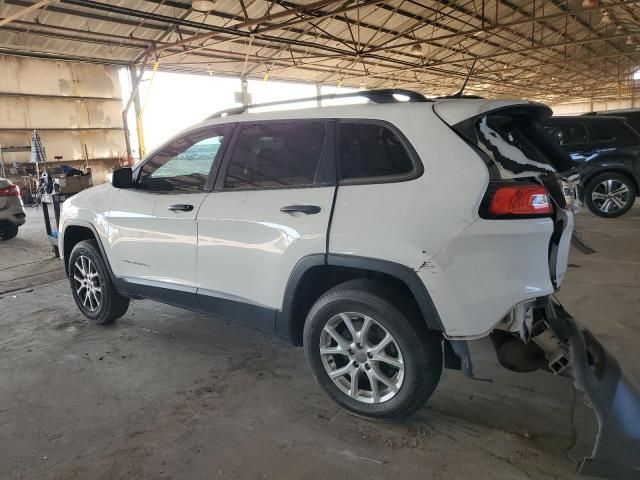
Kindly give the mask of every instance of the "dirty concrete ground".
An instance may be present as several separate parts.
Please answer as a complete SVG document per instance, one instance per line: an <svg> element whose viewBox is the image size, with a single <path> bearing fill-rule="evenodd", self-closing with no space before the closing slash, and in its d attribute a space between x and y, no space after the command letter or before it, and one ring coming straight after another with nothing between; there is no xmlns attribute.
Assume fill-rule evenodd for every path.
<svg viewBox="0 0 640 480"><path fill-rule="evenodd" d="M112 327L90 326L76 310L60 262L51 257L39 211L29 210L27 223L16 239L0 245L0 478L5 479L350 479L559 479L576 478L575 462L590 451L596 419L568 380L544 373L516 374L497 367L494 356L483 344L474 347L477 372L494 382L470 381L455 371L446 371L431 403L410 420L394 424L368 421L345 414L329 400L311 378L301 349L291 347L286 341L246 327L148 301L133 301L128 313ZM579 215L578 228L598 253L588 256L573 251L569 272L560 296L569 311L591 328L637 380L640 376L637 352L640 335L640 207L620 219L602 220L586 212Z"/></svg>

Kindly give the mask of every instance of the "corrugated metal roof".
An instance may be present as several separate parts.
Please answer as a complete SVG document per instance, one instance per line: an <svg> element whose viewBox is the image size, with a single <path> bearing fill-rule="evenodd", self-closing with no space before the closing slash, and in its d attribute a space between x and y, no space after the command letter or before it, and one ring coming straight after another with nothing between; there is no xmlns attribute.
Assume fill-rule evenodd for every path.
<svg viewBox="0 0 640 480"><path fill-rule="evenodd" d="M377 88L392 87L410 88L431 95L445 95L458 91L475 58L476 62L466 92L486 96L517 96L549 101L590 97L609 98L630 94L635 88L629 77L638 64L639 48L640 1L555 0L545 1L496 0L454 1L397 0L306 1L276 0L216 0L210 14L194 11L189 0L58 0L0 27L0 53L51 56L56 58L124 64L139 63L150 52L150 64L157 60L163 70L290 80ZM35 3L27 0L5 0L0 3L0 17L8 17ZM184 42L197 35L197 41Z"/></svg>

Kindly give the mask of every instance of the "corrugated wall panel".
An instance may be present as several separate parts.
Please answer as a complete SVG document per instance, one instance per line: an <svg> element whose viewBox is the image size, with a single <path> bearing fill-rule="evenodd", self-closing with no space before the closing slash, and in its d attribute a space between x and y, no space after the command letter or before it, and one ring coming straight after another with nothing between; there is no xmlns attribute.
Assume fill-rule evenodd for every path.
<svg viewBox="0 0 640 480"><path fill-rule="evenodd" d="M121 113L122 109L121 96L117 66L86 64L0 55L0 144L5 147L29 145L33 129L38 130L47 153L47 160L53 162L55 156L62 157L62 162L85 160L85 145L90 164L94 167L94 183L105 181L106 168L124 155L125 147ZM14 153L4 150L3 155L6 164L30 162L29 152Z"/></svg>
<svg viewBox="0 0 640 480"><path fill-rule="evenodd" d="M105 98L120 98L120 89L117 68L113 66L67 62L0 55L0 92L60 96L96 97Z"/></svg>
<svg viewBox="0 0 640 480"><path fill-rule="evenodd" d="M64 132L40 131L40 136L46 151L48 161L54 161L54 156L61 156L63 161L84 160L83 145L86 143L89 159L114 159L122 157L125 152L121 131L90 131L74 130ZM3 145L30 145L31 133L27 132L2 132L0 135L3 139ZM30 160L30 152L22 152L18 153L2 153L6 163L15 162L24 163Z"/></svg>
<svg viewBox="0 0 640 480"><path fill-rule="evenodd" d="M45 98L18 96L0 96L0 129L17 129L22 128L31 130L36 125L38 129L55 128L67 129L88 128L122 128L122 105L120 99L110 100L90 100L68 99Z"/></svg>

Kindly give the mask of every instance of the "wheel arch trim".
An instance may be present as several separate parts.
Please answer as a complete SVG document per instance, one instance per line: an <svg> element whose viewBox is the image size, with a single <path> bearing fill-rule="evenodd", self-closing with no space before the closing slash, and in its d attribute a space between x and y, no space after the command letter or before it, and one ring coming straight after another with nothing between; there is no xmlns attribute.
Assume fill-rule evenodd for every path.
<svg viewBox="0 0 640 480"><path fill-rule="evenodd" d="M302 258L294 268L287 283L284 296L282 309L276 313L276 333L286 336L295 341L295 331L296 323L294 317L294 301L306 273L314 267L329 266L343 267L382 273L395 278L406 285L416 301L428 328L438 331L444 331L440 317L426 287L414 270L409 267L391 261L351 255L335 254L312 254Z"/></svg>
<svg viewBox="0 0 640 480"><path fill-rule="evenodd" d="M383 273L396 278L405 284L409 289L413 295L419 307L427 325L431 330L444 331L444 329L439 314L427 289L415 270L407 266L392 261L348 255L336 254L327 254L327 264L346 267L358 268Z"/></svg>
<svg viewBox="0 0 640 480"><path fill-rule="evenodd" d="M65 248L64 250L65 237L68 228L72 226L80 227L88 229L92 234L97 244L101 254L105 262L109 275L113 281L115 277L101 239L94 225L87 221L81 220L68 220L63 224L63 228L60 229L59 248L64 265L65 271L68 277L68 259L64 257Z"/></svg>
<svg viewBox="0 0 640 480"><path fill-rule="evenodd" d="M609 165L606 167L599 170L598 169L591 171L587 174L582 182L583 188L583 195L586 190L587 186L592 180L598 176L603 174L614 173L622 175L628 178L634 185L636 189L637 194L640 194L640 180L636 176L632 170L628 168L625 164L615 164L613 165Z"/></svg>

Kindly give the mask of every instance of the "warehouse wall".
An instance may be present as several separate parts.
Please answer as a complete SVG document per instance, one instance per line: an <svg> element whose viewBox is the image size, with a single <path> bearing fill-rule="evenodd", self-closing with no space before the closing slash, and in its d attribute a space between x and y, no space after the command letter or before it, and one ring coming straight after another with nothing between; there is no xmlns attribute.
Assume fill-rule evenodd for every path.
<svg viewBox="0 0 640 480"><path fill-rule="evenodd" d="M596 100L570 103L566 103L550 105L555 115L575 115L599 111L628 109L631 108L640 108L640 98L622 98L624 99L614 100L598 101Z"/></svg>
<svg viewBox="0 0 640 480"><path fill-rule="evenodd" d="M0 55L0 144L5 147L30 145L31 134L34 129L38 130L47 154L47 160L53 162L55 156L62 156L62 163L82 167L86 155L92 168L95 183L102 183L116 161L125 154L125 146L121 114L122 106L117 67ZM30 152L3 153L5 164L29 162Z"/></svg>

